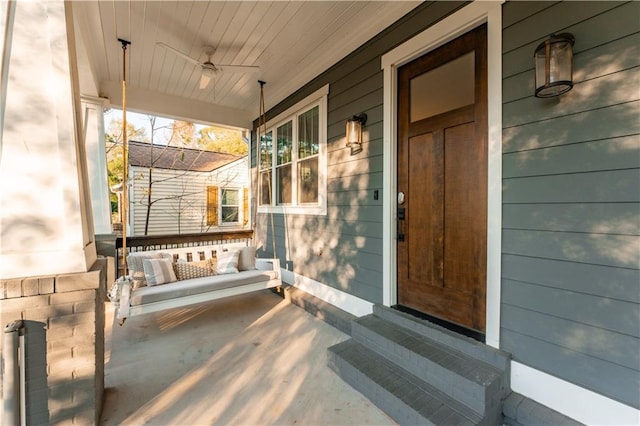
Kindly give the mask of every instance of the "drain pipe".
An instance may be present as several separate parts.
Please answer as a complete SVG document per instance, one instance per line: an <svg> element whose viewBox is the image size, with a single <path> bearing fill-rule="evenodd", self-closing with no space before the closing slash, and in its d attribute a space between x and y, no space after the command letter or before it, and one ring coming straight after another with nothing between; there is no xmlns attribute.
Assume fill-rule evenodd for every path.
<svg viewBox="0 0 640 426"><path fill-rule="evenodd" d="M24 351L24 322L21 320L16 320L6 325L4 330L2 366L3 388L3 415L2 424L8 426L17 426L25 424L26 417L24 399L25 384Z"/></svg>

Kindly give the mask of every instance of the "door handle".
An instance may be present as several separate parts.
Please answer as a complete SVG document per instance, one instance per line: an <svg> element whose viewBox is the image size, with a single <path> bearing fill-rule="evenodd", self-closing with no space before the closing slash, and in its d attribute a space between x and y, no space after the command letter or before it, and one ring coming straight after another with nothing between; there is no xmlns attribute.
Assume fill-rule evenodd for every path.
<svg viewBox="0 0 640 426"><path fill-rule="evenodd" d="M398 241L405 241L404 225L406 210L404 207L399 207L397 211L397 237Z"/></svg>

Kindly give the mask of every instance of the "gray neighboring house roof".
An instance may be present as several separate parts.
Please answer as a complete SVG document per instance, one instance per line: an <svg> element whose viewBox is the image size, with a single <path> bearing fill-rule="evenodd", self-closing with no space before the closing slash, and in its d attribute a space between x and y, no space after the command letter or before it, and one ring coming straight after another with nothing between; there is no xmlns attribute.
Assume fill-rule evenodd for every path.
<svg viewBox="0 0 640 426"><path fill-rule="evenodd" d="M170 146L153 144L136 141L129 141L128 146L129 165L150 168L154 168L185 171L190 171L209 172L240 159L244 157L231 154Z"/></svg>

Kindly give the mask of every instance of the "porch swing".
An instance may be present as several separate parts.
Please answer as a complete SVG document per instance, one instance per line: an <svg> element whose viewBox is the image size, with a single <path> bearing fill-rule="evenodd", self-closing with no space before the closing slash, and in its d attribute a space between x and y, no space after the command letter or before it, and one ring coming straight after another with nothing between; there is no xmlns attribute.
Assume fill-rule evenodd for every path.
<svg viewBox="0 0 640 426"><path fill-rule="evenodd" d="M125 196L123 204L123 238L122 263L129 274L119 278L109 291L109 297L115 307L120 326L129 317L206 302L275 287L282 286L280 264L275 251L275 241L272 237L274 259L255 258L256 246L240 245L231 245L195 246L139 252L127 255L126 235L127 221L127 166L126 101L126 52L129 42L118 38L122 44L123 54L123 162L123 192ZM265 83L260 81L260 105L261 123L265 124L264 100L263 87ZM271 215L271 231L274 236L273 213ZM268 191L269 201L271 198L271 190Z"/></svg>

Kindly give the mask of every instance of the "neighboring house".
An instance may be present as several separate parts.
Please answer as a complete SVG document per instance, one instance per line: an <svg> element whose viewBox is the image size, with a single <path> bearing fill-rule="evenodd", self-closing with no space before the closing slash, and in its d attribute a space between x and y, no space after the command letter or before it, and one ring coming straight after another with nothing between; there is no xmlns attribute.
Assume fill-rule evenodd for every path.
<svg viewBox="0 0 640 426"><path fill-rule="evenodd" d="M640 393L640 2L517 2L503 3L425 2L266 113L267 129L258 142L256 120L251 150L252 186L258 190L256 238L266 255L277 255L285 266L285 280L359 317L370 312L373 304L400 305L471 328L491 346L511 353L511 389L585 423L638 424ZM565 32L575 35L573 89L559 98L534 98L534 50L551 34ZM433 68L474 51L477 86L473 84L474 72L458 81L441 80L420 94L418 79ZM363 112L367 114L361 151L345 148L345 120ZM419 102L443 92L446 101L463 85L471 88L470 100L432 112ZM461 43L452 40L469 33Z"/></svg>
<svg viewBox="0 0 640 426"><path fill-rule="evenodd" d="M241 157L231 154L129 141L129 152L130 176L133 183L130 188L130 235L144 235L149 210L147 235L211 232L225 228L246 228L250 226L248 210L248 173L247 156Z"/></svg>

